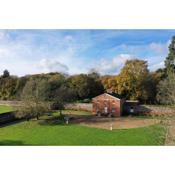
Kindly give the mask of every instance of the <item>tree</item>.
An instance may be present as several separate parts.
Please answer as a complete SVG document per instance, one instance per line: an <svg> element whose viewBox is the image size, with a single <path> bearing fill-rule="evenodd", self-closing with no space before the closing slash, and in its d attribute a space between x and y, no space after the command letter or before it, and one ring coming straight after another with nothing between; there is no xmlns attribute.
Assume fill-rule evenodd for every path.
<svg viewBox="0 0 175 175"><path fill-rule="evenodd" d="M81 99L91 98L100 94L104 91L103 85L102 84L100 80L101 79L96 79L93 77L89 76L85 74L78 74L80 75L76 75L69 77L69 79L67 81L67 86L75 91L77 98L78 99L83 100Z"/></svg>
<svg viewBox="0 0 175 175"><path fill-rule="evenodd" d="M45 101L47 96L47 81L45 80L44 79L39 81L35 79L30 79L26 84L21 95L21 97L23 104L21 108L19 110L19 114L23 114L25 116L36 117L38 121L40 115L41 115L48 111L48 103Z"/></svg>
<svg viewBox="0 0 175 175"><path fill-rule="evenodd" d="M48 78L47 89L48 97L47 97L49 101L52 101L53 100L55 96L55 92L64 84L66 84L66 81L64 75L56 73L57 74L50 73Z"/></svg>
<svg viewBox="0 0 175 175"><path fill-rule="evenodd" d="M21 77L17 79L15 90L15 94L14 98L17 100L20 100L20 97L24 87L27 82L29 78L26 76L22 77Z"/></svg>
<svg viewBox="0 0 175 175"><path fill-rule="evenodd" d="M162 104L168 104L170 105L175 104L175 74L171 74L173 75L170 75L165 79L161 81L160 82L158 86L157 100Z"/></svg>
<svg viewBox="0 0 175 175"><path fill-rule="evenodd" d="M8 70L4 70L2 77L5 78L9 77L10 75L9 71Z"/></svg>
<svg viewBox="0 0 175 175"><path fill-rule="evenodd" d="M40 116L49 111L49 104L45 102L41 102L41 101L37 103L37 104L32 101L30 101L24 100L26 101L21 101L23 102L21 106L16 107L17 111L16 112L16 116L19 118L26 118L28 120L31 118L36 117L37 120L39 120L39 116Z"/></svg>
<svg viewBox="0 0 175 175"><path fill-rule="evenodd" d="M172 40L169 46L169 52L167 57L166 58L165 62L165 66L167 70L168 75L169 74L173 72L174 74L175 72L175 36L173 36Z"/></svg>
<svg viewBox="0 0 175 175"><path fill-rule="evenodd" d="M147 100L148 100L149 93L148 89L147 89L149 85L147 81L149 80L149 73L148 69L147 62L142 60L135 59L133 60L127 60L125 64L121 71L121 72L117 78L118 86L118 92L123 95L132 100L139 100L144 102Z"/></svg>
<svg viewBox="0 0 175 175"><path fill-rule="evenodd" d="M96 79L96 80L100 78L100 75L95 69L91 69L88 74L89 77Z"/></svg>
<svg viewBox="0 0 175 175"><path fill-rule="evenodd" d="M65 86L63 86L61 87L55 91L54 98L52 99L53 103L52 102L51 108L55 110L59 110L60 111L60 115L62 115L62 111L65 107L64 108L65 104L65 103L69 102L74 101L75 97L75 93L74 90L69 88Z"/></svg>
<svg viewBox="0 0 175 175"><path fill-rule="evenodd" d="M19 78L12 76L11 76L4 78L0 77L0 99L5 100L7 100L15 98L16 90L16 86L18 79Z"/></svg>
<svg viewBox="0 0 175 175"><path fill-rule="evenodd" d="M117 78L118 80L118 76L108 76L110 75L101 77L101 81L104 87L104 88L106 91L111 90L112 92L119 93L118 90L118 83Z"/></svg>

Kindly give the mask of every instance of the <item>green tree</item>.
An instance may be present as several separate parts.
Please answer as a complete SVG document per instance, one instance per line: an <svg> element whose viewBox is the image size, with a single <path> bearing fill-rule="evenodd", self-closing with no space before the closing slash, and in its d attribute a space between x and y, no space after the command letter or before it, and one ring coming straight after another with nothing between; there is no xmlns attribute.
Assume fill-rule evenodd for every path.
<svg viewBox="0 0 175 175"><path fill-rule="evenodd" d="M76 75L69 77L68 82L68 87L72 89L76 92L76 95L78 99L82 99L91 98L102 93L104 90L103 86L100 80L101 79L96 79L93 77L89 76L85 74L78 74L80 75Z"/></svg>
<svg viewBox="0 0 175 175"><path fill-rule="evenodd" d="M4 70L2 77L5 78L10 77L10 74L8 70Z"/></svg>
<svg viewBox="0 0 175 175"><path fill-rule="evenodd" d="M38 121L40 115L41 115L48 111L48 103L46 102L47 92L47 81L43 79L44 80L37 81L39 80L33 79L31 78L26 84L21 95L21 97L23 104L18 111L19 114L25 116L36 117Z"/></svg>
<svg viewBox="0 0 175 175"><path fill-rule="evenodd" d="M175 70L175 36L173 36L172 40L169 46L169 52L167 57L166 58L165 62L165 66L167 70L167 73L170 74L173 72L174 74Z"/></svg>
<svg viewBox="0 0 175 175"><path fill-rule="evenodd" d="M19 78L12 76L8 76L10 77L5 77L7 78L0 77L0 99L5 100L7 100L15 98L16 90L16 86L18 79Z"/></svg>
<svg viewBox="0 0 175 175"><path fill-rule="evenodd" d="M170 75L165 79L161 81L160 82L158 85L158 89L157 98L158 102L160 102L162 104L175 104L175 74L172 74Z"/></svg>
<svg viewBox="0 0 175 175"><path fill-rule="evenodd" d="M53 104L52 102L51 108L55 110L59 110L60 111L60 115L62 115L62 110L66 107L64 107L67 102L69 102L73 101L75 97L75 93L74 90L64 86L61 87L55 91L55 94L53 100L52 98Z"/></svg>

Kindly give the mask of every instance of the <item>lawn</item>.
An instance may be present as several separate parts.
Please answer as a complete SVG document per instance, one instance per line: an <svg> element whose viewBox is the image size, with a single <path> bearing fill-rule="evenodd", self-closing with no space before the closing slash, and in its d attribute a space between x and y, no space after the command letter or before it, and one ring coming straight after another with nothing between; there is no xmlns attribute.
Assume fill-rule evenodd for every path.
<svg viewBox="0 0 175 175"><path fill-rule="evenodd" d="M38 121L32 120L28 122L26 121L0 128L0 145L64 145L122 145L164 145L165 135L165 130L162 126L158 124L147 127L131 129L115 130L112 131L103 129L91 128L83 126L76 124L68 124L68 125L57 122L52 123L44 121L52 119L52 117L46 117L46 116ZM70 111L65 111L64 113L72 112Z"/></svg>
<svg viewBox="0 0 175 175"><path fill-rule="evenodd" d="M13 108L10 106L0 105L0 114L13 111Z"/></svg>

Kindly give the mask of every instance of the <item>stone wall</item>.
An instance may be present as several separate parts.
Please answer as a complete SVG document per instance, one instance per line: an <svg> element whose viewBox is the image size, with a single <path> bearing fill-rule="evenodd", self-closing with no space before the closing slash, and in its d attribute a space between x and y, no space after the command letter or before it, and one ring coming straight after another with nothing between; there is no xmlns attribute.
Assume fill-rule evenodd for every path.
<svg viewBox="0 0 175 175"><path fill-rule="evenodd" d="M134 107L136 113L142 115L161 115L167 116L174 115L175 117L175 107L162 106L154 105L138 105ZM92 112L92 103L68 103L70 104L66 104L65 108L68 109L83 110ZM18 101L1 101L0 99L0 105L7 105L14 106L18 106L22 104L22 102Z"/></svg>
<svg viewBox="0 0 175 175"><path fill-rule="evenodd" d="M174 115L175 117L175 106L174 108L172 107L163 106L153 105L136 105L138 106L134 106L135 113L141 115L145 115L162 116L172 116ZM66 108L66 109L83 110L92 112L92 103L70 103L65 106Z"/></svg>
<svg viewBox="0 0 175 175"><path fill-rule="evenodd" d="M81 110L90 111L91 113L92 109L92 103L68 103L70 104L66 104L65 107L67 109Z"/></svg>
<svg viewBox="0 0 175 175"><path fill-rule="evenodd" d="M158 116L175 116L175 107L162 106L152 105L139 105L137 109L139 114L151 115L155 116L153 115Z"/></svg>
<svg viewBox="0 0 175 175"><path fill-rule="evenodd" d="M12 101L0 100L0 105L4 105L13 106L19 106L23 103L20 101Z"/></svg>

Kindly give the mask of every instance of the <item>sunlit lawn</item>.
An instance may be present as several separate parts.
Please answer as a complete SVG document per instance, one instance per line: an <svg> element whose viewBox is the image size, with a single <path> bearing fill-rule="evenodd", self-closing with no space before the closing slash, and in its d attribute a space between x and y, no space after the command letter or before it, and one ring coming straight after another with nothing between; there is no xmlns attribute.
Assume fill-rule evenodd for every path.
<svg viewBox="0 0 175 175"><path fill-rule="evenodd" d="M0 114L13 111L13 108L10 106L0 105Z"/></svg>
<svg viewBox="0 0 175 175"><path fill-rule="evenodd" d="M54 116L47 116L43 117L38 121L34 120L26 121L0 128L0 145L163 145L165 136L165 129L160 125L154 125L147 127L131 129L115 130L112 131L103 129L91 128L83 126L76 124L70 124L66 125L58 120L59 116L57 113L54 113ZM82 111L69 111L65 110L63 114L68 114L72 113L75 115L89 115L90 113ZM53 122L45 122L47 121L55 121Z"/></svg>

